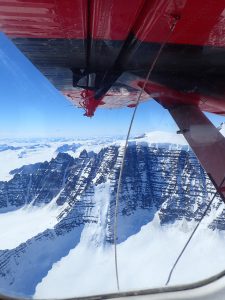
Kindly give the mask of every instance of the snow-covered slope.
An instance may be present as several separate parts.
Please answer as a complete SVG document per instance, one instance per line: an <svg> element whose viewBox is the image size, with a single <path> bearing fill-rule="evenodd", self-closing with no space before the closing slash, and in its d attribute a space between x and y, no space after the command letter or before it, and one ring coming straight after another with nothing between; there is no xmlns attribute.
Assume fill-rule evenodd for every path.
<svg viewBox="0 0 225 300"><path fill-rule="evenodd" d="M24 165L27 165L39 162L43 162L50 159L55 156L55 152L58 147L62 143L58 142L53 142L44 140L30 141L31 140L26 141L0 140L0 180L9 180L14 176L9 173L14 169L19 168Z"/></svg>
<svg viewBox="0 0 225 300"><path fill-rule="evenodd" d="M37 234L49 228L53 228L57 222L57 216L60 211L60 209L51 205L44 206L40 207L35 207L27 205L17 210L12 212L8 212L0 215L0 250L7 249L12 249L31 238Z"/></svg>
<svg viewBox="0 0 225 300"><path fill-rule="evenodd" d="M183 145L187 145L187 141L185 139L182 134L178 134L171 132L154 131L152 132L146 133L138 137L136 137L140 142L142 141L147 142L151 144L157 143L158 144L164 144Z"/></svg>
<svg viewBox="0 0 225 300"><path fill-rule="evenodd" d="M122 291L145 289L165 286L170 271L172 266L189 236L194 223L186 224L184 220L176 224L164 227L160 226L159 220L156 216L154 220L141 228L140 232L130 237L124 242L117 246L120 289ZM91 234L86 227L82 234L81 241L75 249L71 250L69 254L54 265L47 275L37 286L34 298L62 298L66 297L95 295L97 294L114 292L117 290L116 283L114 257L114 246L100 246L96 247L91 240ZM170 285L188 283L194 282L211 276L223 270L225 267L224 258L225 237L224 233L213 232L203 227L195 236L174 272ZM212 257L217 258L211 260Z"/></svg>

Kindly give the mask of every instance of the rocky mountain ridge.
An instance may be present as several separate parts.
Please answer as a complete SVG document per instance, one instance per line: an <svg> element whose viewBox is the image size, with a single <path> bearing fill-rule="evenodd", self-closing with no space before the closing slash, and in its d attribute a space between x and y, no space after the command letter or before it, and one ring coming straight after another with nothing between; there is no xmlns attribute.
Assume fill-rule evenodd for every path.
<svg viewBox="0 0 225 300"><path fill-rule="evenodd" d="M61 209L58 218L58 222L53 229L48 229L11 250L0 251L0 289L19 295L33 295L37 284L46 276L52 265L68 254L70 250L76 247L79 243L82 232L88 225L96 229L90 233L89 241L97 246L111 244L113 240L115 201L123 150L123 146L114 144L104 148L98 153L88 152L84 149L78 158L74 158L64 153L60 153L51 161L32 166L20 168L11 180L7 182L0 182L0 211L14 210L25 205L39 206L46 205L52 202ZM199 220L210 198L216 191L191 150L187 147L172 146L168 144L150 144L136 141L130 143L127 149L121 187L118 220L118 243L122 243L129 237L139 232L142 226L152 221L156 213L159 215L161 225L173 224L178 220L184 219L188 222ZM208 225L212 229L225 230L225 225L223 218L224 211L222 208L220 215ZM215 213L222 204L218 196L210 213Z"/></svg>

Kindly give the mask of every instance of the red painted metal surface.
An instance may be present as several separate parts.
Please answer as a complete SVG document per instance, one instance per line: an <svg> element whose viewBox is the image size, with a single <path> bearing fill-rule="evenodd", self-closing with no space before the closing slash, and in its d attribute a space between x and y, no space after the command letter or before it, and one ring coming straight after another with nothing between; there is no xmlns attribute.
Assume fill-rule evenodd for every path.
<svg viewBox="0 0 225 300"><path fill-rule="evenodd" d="M178 43L196 45L208 45L221 47L225 46L225 0L208 1L190 0L185 2L186 3L181 13L181 18L177 25L175 30L169 42L174 43Z"/></svg>
<svg viewBox="0 0 225 300"><path fill-rule="evenodd" d="M207 45L223 47L225 46L225 1L223 0L210 1L198 0L173 0L175 1L167 0L157 0L153 1L146 1L134 29L135 36L138 40L146 42L163 42L168 33L172 21L171 16L179 16L180 18L172 35L168 42L180 44L199 45Z"/></svg>
<svg viewBox="0 0 225 300"><path fill-rule="evenodd" d="M203 111L218 114L225 115L225 103L222 99L206 96L195 92L187 93L181 92L159 84L152 82L148 82L145 86L144 90L150 97L155 99L161 104L165 107L168 108L176 107L180 105L190 105L197 106ZM143 81L133 82L133 86L137 86L144 87L144 81Z"/></svg>
<svg viewBox="0 0 225 300"><path fill-rule="evenodd" d="M57 0L42 0L38 1L32 0L6 0L4 1L0 0L0 30L2 31L11 37L42 38L68 38L85 39L87 36L87 0L65 0L61 1Z"/></svg>
<svg viewBox="0 0 225 300"><path fill-rule="evenodd" d="M90 117L94 116L94 114L98 106L103 104L105 103L101 101L101 99L96 100L94 96L96 96L95 95L94 91L90 90L84 90L81 92L81 96L82 100L80 102L81 107L84 108L85 112L84 116Z"/></svg>
<svg viewBox="0 0 225 300"><path fill-rule="evenodd" d="M97 1L93 0L91 2L90 22L91 32L91 38L95 39L110 40L125 40L130 32L139 14L144 3L144 0L122 0L124 1L118 0L109 1L101 0Z"/></svg>
<svg viewBox="0 0 225 300"><path fill-rule="evenodd" d="M225 46L225 5L224 0L209 1L203 0L135 0L131 1L127 0L119 1L121 0L92 0L89 10L90 16L90 36L95 39L118 40L125 40L130 30L138 40L148 42L162 42L167 34L169 26L171 25L171 16L178 14L181 18L169 42L174 43L197 45L202 45ZM70 38L83 39L87 37L88 15L88 0L66 0L62 1L48 0L35 1L29 0L16 0L4 1L0 0L0 29L11 37L56 38Z"/></svg>

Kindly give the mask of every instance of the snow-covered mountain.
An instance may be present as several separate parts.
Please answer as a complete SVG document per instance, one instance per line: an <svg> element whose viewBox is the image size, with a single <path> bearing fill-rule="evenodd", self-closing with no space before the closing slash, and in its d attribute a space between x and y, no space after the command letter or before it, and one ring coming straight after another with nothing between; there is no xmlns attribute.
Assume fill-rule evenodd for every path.
<svg viewBox="0 0 225 300"><path fill-rule="evenodd" d="M12 178L14 174L13 170L22 167L22 166L51 160L54 157L60 152L69 154L73 156L78 156L81 151L85 149L90 149L96 152L100 151L103 146L108 143L121 139L118 135L114 137L108 137L100 138L96 137L88 138L67 138L69 139L61 138L52 138L16 139L17 140L9 139L0 139L0 180L8 180Z"/></svg>
<svg viewBox="0 0 225 300"><path fill-rule="evenodd" d="M124 140L109 139L105 141L93 141L75 142L61 144L54 150L55 156L48 161L40 162L14 170L12 179L0 182L0 210L2 217L0 235L0 290L9 294L33 296L37 298L56 297L68 297L113 292L116 288L113 247L115 200L124 145ZM131 140L127 150L121 186L118 219L118 259L120 280L122 290L160 286L164 285L170 269L179 252L196 223L200 218L215 190L204 171L182 137L158 132L142 135ZM179 265L172 283L188 282L201 279L223 269L225 265L221 263L222 250L225 245L225 236L224 205L217 196L196 237L199 243L194 242L185 255L182 263L188 268L184 275ZM218 257L213 266L206 263L216 253ZM199 271L193 273L192 262ZM28 224L24 234L24 224ZM6 227L11 223L11 227Z"/></svg>

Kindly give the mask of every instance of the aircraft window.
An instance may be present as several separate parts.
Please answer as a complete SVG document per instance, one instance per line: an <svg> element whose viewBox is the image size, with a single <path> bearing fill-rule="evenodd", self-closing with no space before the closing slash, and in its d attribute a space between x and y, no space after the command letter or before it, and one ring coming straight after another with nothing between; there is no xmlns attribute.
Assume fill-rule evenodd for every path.
<svg viewBox="0 0 225 300"><path fill-rule="evenodd" d="M159 64L157 69L132 71L138 62L142 63L142 55L137 56L128 71L120 72L116 69L110 74L101 72L104 57L100 61L96 72L90 57L90 69L70 67L62 60L56 68L51 65L63 45L55 37L51 42L55 50L48 58L49 66L37 56L44 44L39 45L40 40L34 39L30 45L28 40L12 39L22 52L29 45L27 56L39 66L39 70L26 58L4 34L0 34L0 74L1 78L0 143L0 294L8 296L41 299L80 297L145 290L194 283L212 276L225 269L224 255L225 235L224 177L215 177L224 170L212 164L212 156L218 157L225 148L222 141L225 134L224 117L214 114L202 114L199 108L209 100L196 105L183 105L177 109L176 102L180 95L172 75L164 77L161 82L157 82L160 72L165 72L163 65ZM158 63L159 57L168 63L169 59L162 55L165 45L159 47L155 45L153 62ZM182 94L182 101L189 101L190 94L195 92L194 88L190 93ZM174 50L172 45L166 53L170 55ZM153 81L147 83L154 70ZM179 17L171 16L177 23ZM97 49L111 45L106 43ZM205 106L203 110L213 111ZM125 60L120 63L121 69Z"/></svg>

